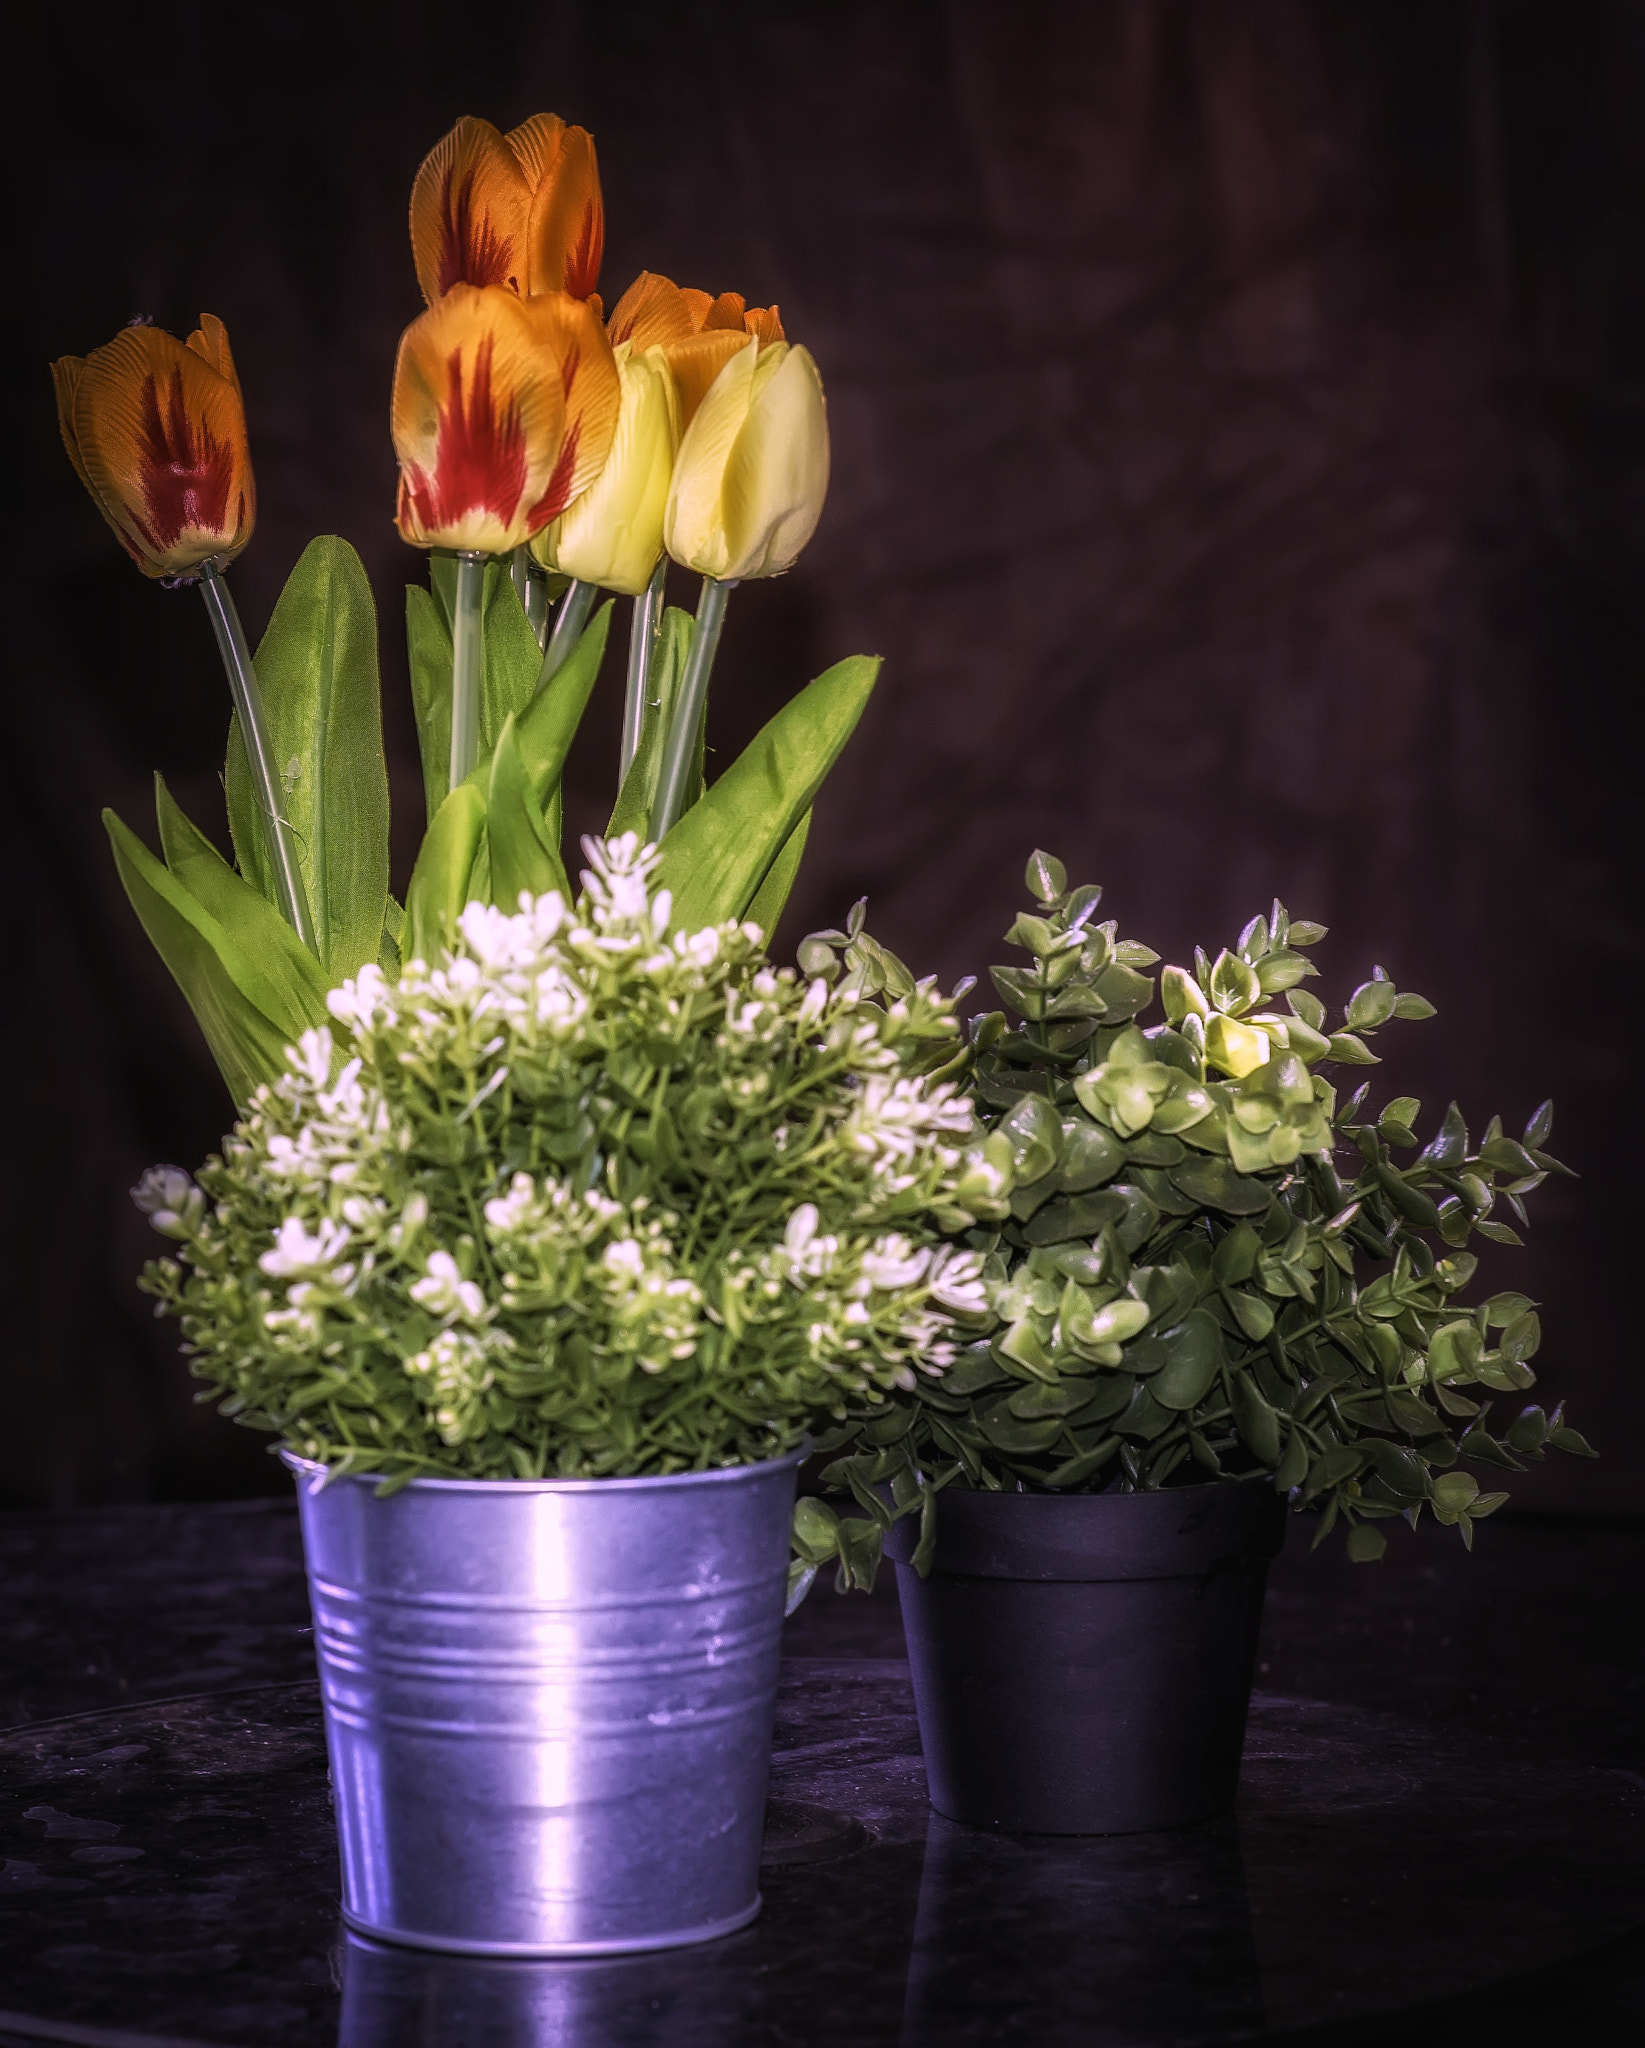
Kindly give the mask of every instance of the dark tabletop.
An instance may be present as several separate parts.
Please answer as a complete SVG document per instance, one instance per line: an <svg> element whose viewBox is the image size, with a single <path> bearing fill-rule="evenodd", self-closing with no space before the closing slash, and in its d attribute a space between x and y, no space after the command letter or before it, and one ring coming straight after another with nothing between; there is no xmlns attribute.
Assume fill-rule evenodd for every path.
<svg viewBox="0 0 1645 2048"><path fill-rule="evenodd" d="M1083 1843L978 1836L927 1811L891 1572L872 1600L817 1591L789 1625L760 1922L721 1944L606 1965L472 1967L380 1950L339 1934L323 1752L295 1514L287 1501L0 1516L0 2047L54 2040L98 2048L256 2048L272 2042L365 2048L691 2044L1081 2042L1106 2048L1281 2038L1298 2043L1628 2042L1645 2034L1645 1525L1498 1518L1480 1530L1474 1556L1438 1529L1397 1540L1381 1566L1352 1567L1299 1522L1272 1575L1238 1819L1221 1827Z"/></svg>

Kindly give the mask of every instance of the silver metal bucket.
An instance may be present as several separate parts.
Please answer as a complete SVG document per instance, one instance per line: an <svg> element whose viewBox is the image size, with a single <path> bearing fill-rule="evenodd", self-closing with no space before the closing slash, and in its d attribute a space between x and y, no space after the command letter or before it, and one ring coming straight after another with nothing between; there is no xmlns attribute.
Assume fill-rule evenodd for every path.
<svg viewBox="0 0 1645 2048"><path fill-rule="evenodd" d="M353 1929L393 1942L472 1955L594 1955L702 1942L747 1924L760 1908L757 1879L798 1453L763 1464L661 1478L525 1482L418 1480L381 1499L370 1476L323 1483L324 1469L288 1454L298 1487L341 1850L344 1918Z"/></svg>

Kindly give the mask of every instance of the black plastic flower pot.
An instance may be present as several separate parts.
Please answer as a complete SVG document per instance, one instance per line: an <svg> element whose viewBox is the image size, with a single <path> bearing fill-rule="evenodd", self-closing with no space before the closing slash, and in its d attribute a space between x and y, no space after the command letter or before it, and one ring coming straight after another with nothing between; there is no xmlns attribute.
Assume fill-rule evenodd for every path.
<svg viewBox="0 0 1645 2048"><path fill-rule="evenodd" d="M1012 1832L1059 1834L1131 1833L1180 1826L1229 1813L1234 1805L1268 1563L1284 1542L1286 1505L1268 1484L1220 1482L1139 1494L1064 1495L973 1492L950 1486L940 1495L934 1568L923 1582L908 1563L918 1531L913 1517L897 1524L886 1543L896 1566L931 1803L957 1822Z"/></svg>

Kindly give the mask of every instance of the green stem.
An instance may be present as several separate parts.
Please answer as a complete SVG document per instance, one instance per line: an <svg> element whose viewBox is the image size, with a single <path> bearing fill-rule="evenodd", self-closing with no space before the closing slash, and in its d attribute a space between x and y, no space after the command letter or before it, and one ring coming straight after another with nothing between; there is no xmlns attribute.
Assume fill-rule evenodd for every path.
<svg viewBox="0 0 1645 2048"><path fill-rule="evenodd" d="M573 580L562 597L546 647L536 689L539 694L570 657L583 632L598 586L581 580Z"/></svg>
<svg viewBox="0 0 1645 2048"><path fill-rule="evenodd" d="M664 608L664 590L668 557L661 554L646 591L633 602L625 701L620 750L619 788L639 749L647 699L647 684L661 628Z"/></svg>
<svg viewBox="0 0 1645 2048"><path fill-rule="evenodd" d="M512 550L509 560L511 581L523 608L527 605L530 561L529 547L524 543Z"/></svg>
<svg viewBox="0 0 1645 2048"><path fill-rule="evenodd" d="M728 596L735 583L705 577L696 617L696 627L687 663L678 689L659 774L657 791L648 837L659 845L685 809L685 796L704 714L709 678L720 637Z"/></svg>
<svg viewBox="0 0 1645 2048"><path fill-rule="evenodd" d="M478 756L480 691L483 660L483 626L482 609L485 557L478 552L461 552L458 556L453 642L453 670L449 788L456 789L474 768Z"/></svg>
<svg viewBox="0 0 1645 2048"><path fill-rule="evenodd" d="M200 585L225 670L259 802L269 829L277 907L307 948L318 957L318 948L291 827L283 814L281 782L273 758L252 658L232 594L218 569L209 561L202 569Z"/></svg>
<svg viewBox="0 0 1645 2048"><path fill-rule="evenodd" d="M536 637L539 649L543 648L547 635L549 611L549 580L547 572L534 561L528 564L526 590L524 600L527 619Z"/></svg>

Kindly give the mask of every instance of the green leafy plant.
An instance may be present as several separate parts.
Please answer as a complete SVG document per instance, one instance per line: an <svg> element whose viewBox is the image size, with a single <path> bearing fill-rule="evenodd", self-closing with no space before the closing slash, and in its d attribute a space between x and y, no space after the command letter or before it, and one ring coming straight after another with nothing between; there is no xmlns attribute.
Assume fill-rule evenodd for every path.
<svg viewBox="0 0 1645 2048"><path fill-rule="evenodd" d="M254 658L267 750L282 776L282 822L300 868L296 885L315 934L310 947L281 912L275 842L237 716L230 727L225 781L235 866L185 817L157 778L159 859L111 812L104 815L123 882L145 928L186 995L237 1103L283 1073L285 1048L326 1018L325 994L372 961L397 974L403 957L436 961L468 901L514 908L521 892L571 891L561 849L561 776L604 658L611 605L602 606L572 643L546 655L506 563L485 568L477 766L448 791L456 559L433 556L430 588L408 590L408 643L429 821L403 909L388 892L389 796L382 741L375 609L362 565L346 542L325 536L310 545L294 570ZM711 787L704 786L700 741L681 816L662 836L660 879L673 892L678 920L696 927L749 917L771 931L794 883L814 797L855 726L875 681L879 662L859 656L839 663L786 703ZM662 751L697 628L686 612L664 612L639 702L637 751L623 778L609 830L649 835Z"/></svg>
<svg viewBox="0 0 1645 2048"><path fill-rule="evenodd" d="M920 1565L929 1561L941 1488L1134 1491L1222 1478L1267 1482L1319 1514L1318 1540L1340 1522L1357 1561L1384 1553L1383 1521L1431 1513L1471 1545L1474 1524L1508 1497L1475 1478L1516 1470L1548 1448L1593 1456L1561 1411L1530 1404L1499 1420L1498 1405L1532 1389L1540 1329L1533 1302L1517 1291L1466 1300L1477 1266L1470 1237L1516 1245L1526 1197L1561 1164L1546 1151L1553 1110L1544 1104L1516 1140L1495 1117L1476 1144L1454 1103L1424 1145L1417 1100L1400 1096L1372 1115L1366 1085L1340 1103L1329 1072L1376 1062L1367 1040L1391 1021L1434 1014L1379 969L1352 993L1336 1029L1304 982L1324 927L1291 919L1281 904L1248 922L1234 947L1158 976L1163 1017L1150 1023L1158 955L1096 919L1101 890L1068 887L1060 862L1037 852L1026 876L1034 902L1007 934L1030 964L993 969L994 986L1016 1020L995 1011L972 1024L973 1083L993 1145L1007 1145L1014 1182L1008 1221L969 1231L964 1243L983 1257L985 1301L954 1368L895 1396L887 1413L830 1440L849 1449L823 1476L863 1505L868 1521L812 1514L796 1546L807 1570L839 1556L841 1582L870 1583L883 1530L898 1514L921 1510ZM844 971L867 994L892 991L907 972L852 934L829 933L801 949L809 971Z"/></svg>
<svg viewBox="0 0 1645 2048"><path fill-rule="evenodd" d="M415 962L396 980L370 961L328 999L331 1026L309 1029L199 1176L154 1168L134 1196L180 1251L149 1266L144 1284L181 1323L193 1370L227 1412L336 1471L512 1478L660 1473L745 1462L788 1452L821 1419L846 1427L950 1364L952 1317L981 1307L980 1256L942 1238L1005 1210L968 1098L937 1074L958 1041L951 1003L923 984L886 1009L770 966L751 923L669 929L670 897L655 884L664 857L631 836L586 844L591 864L575 908L550 890L512 914L470 902L438 968Z"/></svg>

